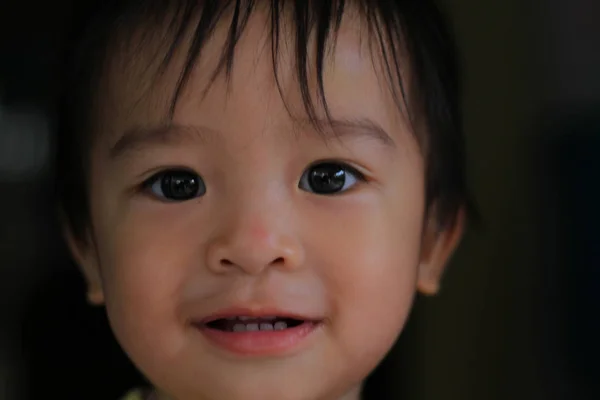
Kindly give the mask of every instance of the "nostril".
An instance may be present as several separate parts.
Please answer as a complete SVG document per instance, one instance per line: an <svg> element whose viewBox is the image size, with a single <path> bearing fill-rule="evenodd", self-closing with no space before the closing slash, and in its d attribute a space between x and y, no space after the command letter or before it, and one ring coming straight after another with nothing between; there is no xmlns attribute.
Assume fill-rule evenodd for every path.
<svg viewBox="0 0 600 400"><path fill-rule="evenodd" d="M235 263L228 259L223 259L220 261L221 265L227 266L231 266L235 265ZM285 261L283 257L278 257L271 262L271 264L281 264L285 263Z"/></svg>

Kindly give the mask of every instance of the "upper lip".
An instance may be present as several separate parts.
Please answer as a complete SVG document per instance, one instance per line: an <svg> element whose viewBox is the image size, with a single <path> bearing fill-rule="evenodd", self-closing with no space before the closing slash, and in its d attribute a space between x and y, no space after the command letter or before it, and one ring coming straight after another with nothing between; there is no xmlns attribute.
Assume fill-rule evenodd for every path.
<svg viewBox="0 0 600 400"><path fill-rule="evenodd" d="M236 307L234 308L229 308L218 311L200 320L200 322L204 324L221 319L243 316L257 318L274 317L310 321L317 321L323 319L312 315L275 308L254 308Z"/></svg>

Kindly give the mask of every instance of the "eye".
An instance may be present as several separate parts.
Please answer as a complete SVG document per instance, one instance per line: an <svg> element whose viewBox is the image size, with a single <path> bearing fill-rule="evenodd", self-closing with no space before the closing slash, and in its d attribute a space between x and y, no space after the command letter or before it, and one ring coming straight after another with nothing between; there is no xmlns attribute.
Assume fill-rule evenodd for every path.
<svg viewBox="0 0 600 400"><path fill-rule="evenodd" d="M312 193L323 195L331 195L347 191L359 182L365 180L364 176L355 169L342 163L329 162L317 164L312 166L304 172L299 183L299 188Z"/></svg>
<svg viewBox="0 0 600 400"><path fill-rule="evenodd" d="M203 196L206 192L206 187L201 177L197 174L188 170L167 170L154 175L144 183L144 187L148 190L155 196L162 199L170 201L180 202Z"/></svg>

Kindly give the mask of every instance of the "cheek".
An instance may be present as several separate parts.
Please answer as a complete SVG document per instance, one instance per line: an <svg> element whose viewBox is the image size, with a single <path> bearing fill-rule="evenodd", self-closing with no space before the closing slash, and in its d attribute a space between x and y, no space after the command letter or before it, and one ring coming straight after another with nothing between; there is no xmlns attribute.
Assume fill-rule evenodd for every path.
<svg viewBox="0 0 600 400"><path fill-rule="evenodd" d="M368 360L373 367L388 351L401 331L411 307L416 290L416 285L423 212L421 198L417 196L413 199L396 198L388 204L381 202L374 206L353 210L349 209L342 215L321 216L319 235L314 237L315 254L322 257L318 263L325 266L321 272L333 310L332 329L339 338L340 349L348 363Z"/></svg>
<svg viewBox="0 0 600 400"><path fill-rule="evenodd" d="M149 347L161 349L162 356L169 357L175 356L184 344L184 338L179 327L178 315L174 312L180 289L186 281L194 266L190 260L197 259L197 268L200 269L201 259L190 253L199 249L191 243L195 235L186 234L187 222L167 214L149 218L147 213L130 211L115 215L112 225L108 220L96 230L100 233L98 241L107 311L113 330L125 348L132 352ZM157 339L161 341L157 348ZM160 330L157 324L160 320Z"/></svg>

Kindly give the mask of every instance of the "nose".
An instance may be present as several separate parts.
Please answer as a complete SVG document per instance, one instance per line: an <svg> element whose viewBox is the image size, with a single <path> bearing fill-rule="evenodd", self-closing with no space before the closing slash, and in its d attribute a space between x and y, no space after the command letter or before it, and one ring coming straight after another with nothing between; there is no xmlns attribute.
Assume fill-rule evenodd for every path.
<svg viewBox="0 0 600 400"><path fill-rule="evenodd" d="M208 269L217 274L231 273L236 271L251 275L259 275L273 266L282 269L293 270L298 268L304 263L304 251L299 239L292 234L279 223L270 223L262 219L258 218L250 221L239 220L231 225L227 231L212 240L208 247L207 256Z"/></svg>

